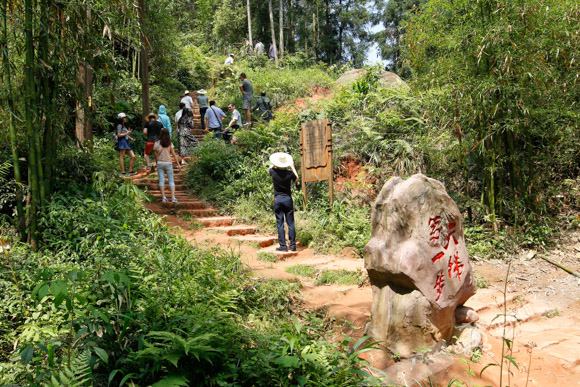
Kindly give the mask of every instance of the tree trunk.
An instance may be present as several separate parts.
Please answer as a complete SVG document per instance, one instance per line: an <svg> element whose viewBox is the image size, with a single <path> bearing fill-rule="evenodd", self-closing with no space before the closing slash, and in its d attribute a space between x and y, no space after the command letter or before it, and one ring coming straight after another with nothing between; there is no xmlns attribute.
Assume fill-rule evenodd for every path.
<svg viewBox="0 0 580 387"><path fill-rule="evenodd" d="M253 47L252 27L251 24L251 17L250 0L248 0L246 1L247 5L247 10L248 28L248 33L250 42L252 45Z"/></svg>
<svg viewBox="0 0 580 387"><path fill-rule="evenodd" d="M87 145L92 151L93 133L92 124L89 117L92 105L93 73L93 69L87 61L87 57L91 56L90 49L84 41L82 45L81 59L77 71L77 84L80 90L80 97L76 103L76 116L75 131L79 144L83 146ZM90 33L91 13L91 8L86 4L84 12L86 16L84 27L82 29L85 41L87 40Z"/></svg>
<svg viewBox="0 0 580 387"><path fill-rule="evenodd" d="M145 0L139 0L139 13L141 32L141 52L140 65L141 63L140 73L142 88L142 99L143 119L145 121L146 115L150 113L149 88L149 68L148 52L147 48L149 45L146 37L144 33L145 27L145 17L146 13L145 6Z"/></svg>
<svg viewBox="0 0 580 387"><path fill-rule="evenodd" d="M317 61L317 57L316 32L316 15L313 11L312 19L313 21L312 25L313 33L313 51L315 63Z"/></svg>
<svg viewBox="0 0 580 387"><path fill-rule="evenodd" d="M79 87L81 93L81 97L76 101L76 118L75 129L76 137L80 145L84 146L86 145L92 149L93 135L92 125L88 115L92 104L92 69L84 59L78 66L77 79L77 84Z"/></svg>
<svg viewBox="0 0 580 387"><path fill-rule="evenodd" d="M294 5L294 0L290 0L289 13L290 24L290 28L288 42L288 52L293 53L295 52L295 36Z"/></svg>
<svg viewBox="0 0 580 387"><path fill-rule="evenodd" d="M26 240L26 234L24 210L22 205L23 199L23 194L20 167L17 144L16 131L13 120L14 109L12 95L11 75L8 51L8 41L6 17L7 15L7 0L2 0L2 39L0 45L0 49L2 53L4 80L7 94L8 124L12 154L12 160L14 171L14 177L17 184L16 200L17 210L17 225L22 241Z"/></svg>
<svg viewBox="0 0 580 387"><path fill-rule="evenodd" d="M278 54L276 42L275 29L274 21L272 4L272 0L268 0L269 10L269 16L270 20L271 30L272 41L274 49L274 55L275 65L278 66Z"/></svg>
<svg viewBox="0 0 580 387"><path fill-rule="evenodd" d="M284 15L283 0L279 0L279 54L280 58L283 57L284 51L284 38L283 31L284 19Z"/></svg>
<svg viewBox="0 0 580 387"><path fill-rule="evenodd" d="M37 225L40 202L40 187L36 140L37 139L36 117L35 91L34 68L33 16L33 11L32 0L25 0L24 8L25 14L25 63L24 67L25 71L25 119L29 144L29 190L30 194L29 221L29 236L31 245L34 249L38 249L38 232Z"/></svg>

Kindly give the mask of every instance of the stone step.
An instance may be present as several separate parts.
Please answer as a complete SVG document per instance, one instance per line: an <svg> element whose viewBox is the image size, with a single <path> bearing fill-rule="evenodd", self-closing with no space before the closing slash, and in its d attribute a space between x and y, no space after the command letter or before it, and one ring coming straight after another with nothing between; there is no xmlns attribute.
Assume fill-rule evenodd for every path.
<svg viewBox="0 0 580 387"><path fill-rule="evenodd" d="M134 182L136 183L134 184L141 185L147 185L154 184L158 185L159 181L159 179L155 178L144 178ZM177 185L184 185L184 181L185 182L183 178L179 177L180 178L174 178L174 183ZM166 182L167 184L167 180L166 178ZM168 184L165 185L168 186Z"/></svg>
<svg viewBox="0 0 580 387"><path fill-rule="evenodd" d="M263 248L271 246L278 241L276 236L255 234L251 235L237 236L232 238L232 239L248 243L255 243L259 245L259 247Z"/></svg>
<svg viewBox="0 0 580 387"><path fill-rule="evenodd" d="M524 305L516 310L511 311L508 309L505 319L505 324L509 327L542 317L550 310L554 309L554 306L538 300L535 300L530 303ZM502 337L504 320L503 311L490 311L480 314L480 320L478 321L478 325L488 330L494 330L491 334L497 337Z"/></svg>
<svg viewBox="0 0 580 387"><path fill-rule="evenodd" d="M233 226L227 226L211 227L207 230L212 230L220 232L225 233L229 236L247 235L251 234L255 234L257 227L253 226L241 225L237 225Z"/></svg>
<svg viewBox="0 0 580 387"><path fill-rule="evenodd" d="M224 216L221 216L217 217L201 217L197 219L196 218L196 222L202 223L205 227L213 227L226 226L230 226L234 223L236 219L235 217Z"/></svg>
<svg viewBox="0 0 580 387"><path fill-rule="evenodd" d="M152 191L158 191L159 189L159 185L155 183L156 184L145 184L141 183L137 185L141 185L148 188L148 193ZM175 191L178 192L182 192L180 191L186 192L187 190L187 186L183 184L176 184L175 187ZM168 190L169 190L169 186L167 185L164 187Z"/></svg>
<svg viewBox="0 0 580 387"><path fill-rule="evenodd" d="M170 202L161 203L162 206L166 208L179 209L203 209L204 207L204 203L197 200L189 200L187 201L179 201L178 203L174 203Z"/></svg>
<svg viewBox="0 0 580 387"><path fill-rule="evenodd" d="M291 257L298 255L298 250L296 251L277 251L276 248L280 246L277 243L273 245L259 250L258 249L258 253L266 253L275 255L278 260L284 260Z"/></svg>
<svg viewBox="0 0 580 387"><path fill-rule="evenodd" d="M211 208L186 209L176 208L161 208L155 210L155 213L162 215L168 215L172 214L183 215L188 215L197 218L202 219L213 216L217 212L215 209Z"/></svg>
<svg viewBox="0 0 580 387"><path fill-rule="evenodd" d="M199 218L203 218L210 217L218 211L212 208L201 208L199 209L180 209L176 211L178 215L188 215ZM198 221L198 219L195 220Z"/></svg>

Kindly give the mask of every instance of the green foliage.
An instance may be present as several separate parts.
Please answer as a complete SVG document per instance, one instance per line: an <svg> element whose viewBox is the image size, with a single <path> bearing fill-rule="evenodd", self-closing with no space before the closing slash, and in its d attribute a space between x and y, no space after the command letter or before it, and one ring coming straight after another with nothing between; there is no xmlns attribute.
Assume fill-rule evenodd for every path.
<svg viewBox="0 0 580 387"><path fill-rule="evenodd" d="M468 201L479 196L486 212L478 214L497 230L500 219L517 226L529 227L529 216L533 218L532 224L538 222L538 216L557 209L549 206L554 187L564 179L578 174L578 167L569 162L576 157L580 140L576 107L580 88L573 86L580 65L574 59L580 51L579 39L571 38L579 22L578 2L571 0L548 0L537 2L521 0L502 3L493 0L448 2L431 0L411 17L405 37L405 61L414 71L417 86L423 89L441 88L440 99L434 101L429 113L440 129L446 132L456 154L456 172L463 175L463 182L458 188Z"/></svg>
<svg viewBox="0 0 580 387"><path fill-rule="evenodd" d="M202 250L171 234L165 224L142 209L140 191L105 179L103 174L96 174L93 196L59 194L48 204L42 220L45 244L41 251L33 253L27 245L12 243L9 258L13 265L18 283L7 270L0 274L0 382L33 385L83 385L89 381L97 385L265 385L274 382L283 384L291 371L299 381L304 377L326 385L339 385L346 381L360 381L361 360L348 351L338 351L335 345L319 340L324 334L322 320L311 320L307 328L297 328L289 319L299 284L282 281L255 280L248 277L237 255L217 249ZM298 364L286 362L288 356L297 356Z"/></svg>

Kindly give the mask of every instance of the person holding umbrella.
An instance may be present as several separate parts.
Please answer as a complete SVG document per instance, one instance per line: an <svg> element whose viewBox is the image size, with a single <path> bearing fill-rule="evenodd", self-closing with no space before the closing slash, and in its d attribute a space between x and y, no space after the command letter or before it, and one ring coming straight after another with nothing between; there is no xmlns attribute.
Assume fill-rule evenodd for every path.
<svg viewBox="0 0 580 387"><path fill-rule="evenodd" d="M279 247L275 249L278 251L288 251L288 247L286 243L284 222L285 220L288 227L289 247L290 251L296 251L296 237L293 202L291 192L291 185L293 181L299 181L298 175L295 169L292 156L286 153L279 152L271 155L269 159L271 165L269 169L269 173L273 180L274 192L274 208L277 224Z"/></svg>

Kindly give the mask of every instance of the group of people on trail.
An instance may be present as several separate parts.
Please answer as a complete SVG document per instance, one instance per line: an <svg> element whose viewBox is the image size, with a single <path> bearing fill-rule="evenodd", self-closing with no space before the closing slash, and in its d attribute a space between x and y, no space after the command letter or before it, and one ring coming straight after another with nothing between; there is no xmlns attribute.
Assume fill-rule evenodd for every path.
<svg viewBox="0 0 580 387"><path fill-rule="evenodd" d="M253 43L248 39L246 38L244 42L244 46L243 51L246 55L250 55L254 54L259 56L265 54L265 47L263 43L259 39L255 39ZM276 55L275 47L272 41L270 44L267 54L269 59L273 59ZM226 57L225 65L229 65L233 64L233 60L235 57L234 53L230 55L227 59Z"/></svg>
<svg viewBox="0 0 580 387"><path fill-rule="evenodd" d="M174 122L177 131L178 149L176 154L172 141L172 123L163 104L159 106L158 115L150 113L143 127L143 133L146 139L144 158L149 172L157 168L160 189L163 202L168 202L165 190L165 175L170 189L171 201L177 204L173 171L173 159L179 169L185 162L183 158L192 155L195 148L199 143L191 131L194 127L194 118L193 111L195 104L191 94L187 89L179 102L179 109L175 115ZM201 129L213 133L215 138L231 142L235 131L244 126L252 127L252 110L257 111L261 121L269 122L272 118L270 100L263 90L253 106L253 86L244 73L241 73L239 89L242 95L242 106L246 123L242 124L242 116L234 103L228 103L228 111L232 115L225 129L223 121L227 116L216 104L214 100L210 101L204 89L198 90L195 94L201 120ZM270 158L271 165L269 171L274 187L274 210L277 222L279 244L278 251L296 250L296 235L294 221L294 212L291 191L292 182L297 181L298 177L291 156L285 153L275 153ZM126 126L127 118L126 113L119 113L116 128L117 147L120 153L119 159L122 175L135 175L133 167L135 156L128 141L136 141L131 135L133 130ZM124 158L127 153L130 157L129 172L125 174ZM289 245L286 243L284 227L284 221L288 226ZM155 151L156 167L151 164L150 153ZM259 45L255 52L260 53ZM232 63L235 55L231 55Z"/></svg>

